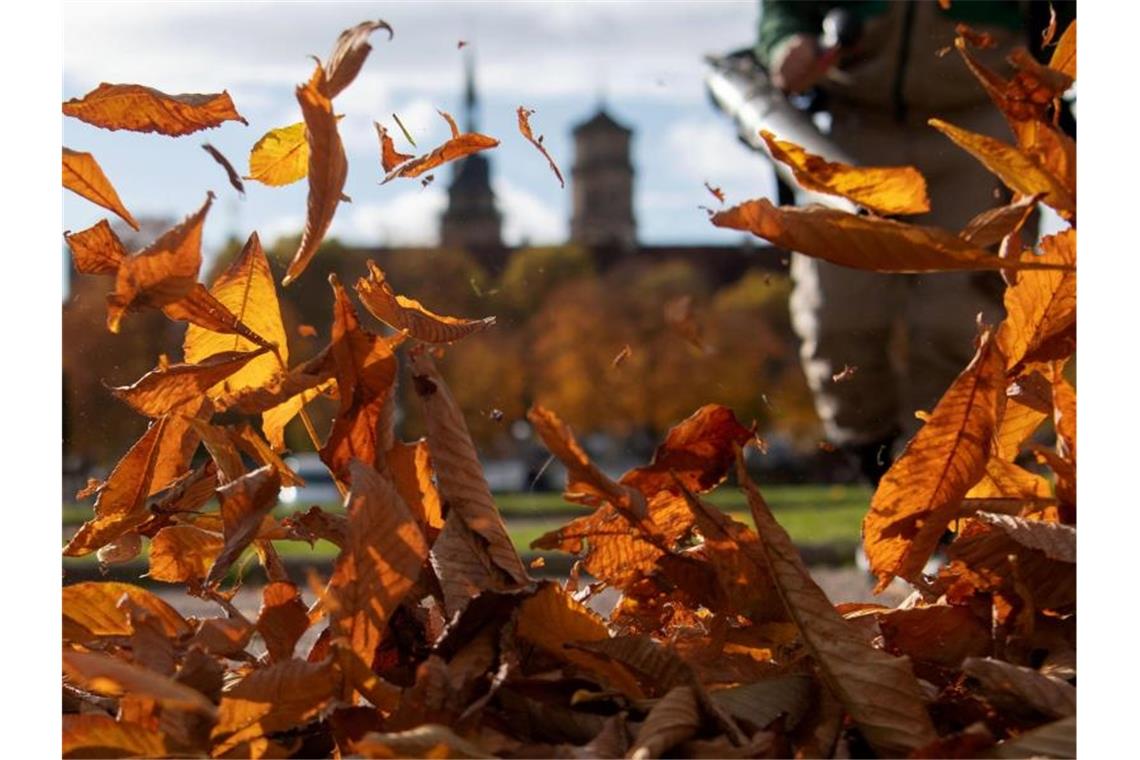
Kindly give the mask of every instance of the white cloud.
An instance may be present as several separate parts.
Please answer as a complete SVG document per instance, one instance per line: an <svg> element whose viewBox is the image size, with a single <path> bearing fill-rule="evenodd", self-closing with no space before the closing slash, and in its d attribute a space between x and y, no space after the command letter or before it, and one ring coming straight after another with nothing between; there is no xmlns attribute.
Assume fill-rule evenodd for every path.
<svg viewBox="0 0 1140 760"><path fill-rule="evenodd" d="M503 215L503 239L508 246L517 246L525 243L539 245L564 243L568 236L568 225L565 216L533 194L503 178L495 178L492 183L498 206Z"/></svg>
<svg viewBox="0 0 1140 760"><path fill-rule="evenodd" d="M736 186L751 186L756 194L770 185L772 170L767 160L739 142L728 119L713 120L688 120L679 122L670 127L665 138L668 149L677 159L677 167L689 178L697 183L708 181L714 186L729 184Z"/></svg>
<svg viewBox="0 0 1140 760"><path fill-rule="evenodd" d="M439 217L446 206L447 200L444 192L434 187L423 189L406 191L386 201L343 206L329 233L349 244L375 246L432 246L439 243Z"/></svg>

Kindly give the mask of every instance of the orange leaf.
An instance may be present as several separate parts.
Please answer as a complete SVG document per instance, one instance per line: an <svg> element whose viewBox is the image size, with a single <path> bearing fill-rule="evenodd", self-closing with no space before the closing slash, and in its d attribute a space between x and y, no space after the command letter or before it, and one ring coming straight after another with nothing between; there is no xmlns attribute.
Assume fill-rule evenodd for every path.
<svg viewBox="0 0 1140 760"><path fill-rule="evenodd" d="M421 439L413 443L396 442L387 453L386 459L388 470L399 494L416 518L421 527L425 529L429 527L439 529L444 526L442 501L434 481L435 477L426 440Z"/></svg>
<svg viewBox="0 0 1140 760"><path fill-rule="evenodd" d="M520 105L517 110L518 124L519 130L523 137L531 143L546 159L551 169L559 181L561 187L565 188L565 183L562 175L558 167L542 143L542 138L535 139L529 121L529 116L535 113L534 110L529 110Z"/></svg>
<svg viewBox="0 0 1140 760"><path fill-rule="evenodd" d="M113 130L123 129L141 132L155 132L170 136L180 136L204 129L216 127L231 119L248 126L247 121L236 111L228 93L168 95L152 88L134 84L118 85L103 83L81 99L73 99L63 103L63 113L95 126Z"/></svg>
<svg viewBox="0 0 1140 760"><path fill-rule="evenodd" d="M1043 202L1057 210L1062 217L1071 220L1076 212L1076 200L1074 194L1054 175L1042 167L1028 154L1016 147L990 137L953 126L939 119L931 119L927 122L972 155L1014 192L1024 195L1043 194Z"/></svg>
<svg viewBox="0 0 1140 760"><path fill-rule="evenodd" d="M1075 18L1065 30L1058 42L1049 63L1049 67L1069 76L1075 80L1077 76L1077 57L1076 53L1077 35L1077 22Z"/></svg>
<svg viewBox="0 0 1140 760"><path fill-rule="evenodd" d="M75 684L91 692L108 696L121 696L126 695L150 698L172 708L189 709L206 716L213 716L216 708L201 693L170 678L102 653L65 651L63 655L63 670L66 678Z"/></svg>
<svg viewBox="0 0 1140 760"><path fill-rule="evenodd" d="M1009 204L982 212L969 221L966 226L959 234L962 239L975 246L984 248L1000 243L1006 236L1019 232L1035 209L1038 201L1042 198L1041 194L1024 196Z"/></svg>
<svg viewBox="0 0 1140 760"><path fill-rule="evenodd" d="M124 206L116 192L92 154L74 151L63 147L63 186L92 202L115 213L133 228L139 230L138 223Z"/></svg>
<svg viewBox="0 0 1140 760"><path fill-rule="evenodd" d="M359 460L350 463L352 488L346 500L348 516L346 540L329 583L334 610L332 625L336 633L346 638L354 652L365 662L371 662L383 636L389 618L417 580L428 553L428 545L418 525L390 480Z"/></svg>
<svg viewBox="0 0 1140 760"><path fill-rule="evenodd" d="M459 516L479 539L485 542L493 563L519 586L530 584L530 578L510 538L484 478L481 464L459 407L427 352L413 350L409 356L415 390L424 407L428 444L436 470L440 494L454 514Z"/></svg>
<svg viewBox="0 0 1140 760"><path fill-rule="evenodd" d="M357 76L372 48L367 41L371 33L378 29L385 29L389 34L389 41L395 36L392 28L383 20L363 22L342 32L339 36L326 66L327 80L322 83L321 92L325 97L332 99L342 92Z"/></svg>
<svg viewBox="0 0 1140 760"><path fill-rule="evenodd" d="M167 757L175 751L167 745L167 738L162 732L131 723L117 721L114 717L105 714L92 713L88 714L63 714L62 757L67 758L114 756L119 757Z"/></svg>
<svg viewBox="0 0 1140 760"><path fill-rule="evenodd" d="M837 210L819 207L798 208L773 206L766 198L747 202L714 215L711 220L715 226L748 231L787 250L793 250L840 265L864 270L886 272L913 272L1036 268L1042 266L1036 262L1001 259L981 248L968 243L952 233L936 228L905 224L893 220L856 215Z"/></svg>
<svg viewBox="0 0 1140 760"><path fill-rule="evenodd" d="M1076 229L1069 229L1041 240L1041 255L1037 257L1024 257L1071 267L1071 271L1049 271L1021 272L1016 285L1006 290L1004 304L1007 316L998 329L997 338L1011 370L1023 362L1039 359L1058 358L1050 356L1040 357L1034 356L1054 340L1075 328L1077 287L1076 270Z"/></svg>
<svg viewBox="0 0 1140 760"><path fill-rule="evenodd" d="M937 405L929 419L884 476L872 500L871 508L863 523L864 545L872 570L879 579L878 590L884 589L897 574L909 580L920 573L967 492L981 478L991 451L993 437L1005 400L1005 358L989 331L982 335L979 349L970 365L956 378Z"/></svg>
<svg viewBox="0 0 1140 760"><path fill-rule="evenodd" d="M323 93L326 87L325 71L318 65L310 81L296 88L296 96L300 104L306 127L306 140L309 146L307 215L306 224L298 249L289 265L282 284L287 285L298 278L315 254L333 219L337 207L342 198L347 175L347 161L344 148L337 130L337 119L333 113L331 100Z"/></svg>
<svg viewBox="0 0 1140 760"><path fill-rule="evenodd" d="M297 642L309 627L309 620L306 607L296 586L287 580L267 584L262 592L262 602L257 621L256 627L265 642L271 664L291 659Z"/></svg>
<svg viewBox="0 0 1140 760"><path fill-rule="evenodd" d="M200 581L206 577L224 545L224 538L217 533L189 525L173 525L161 529L155 535L150 544L148 577L154 580L174 583Z"/></svg>
<svg viewBox="0 0 1140 760"><path fill-rule="evenodd" d="M383 170L387 173L391 171L400 165L414 158L414 155L398 153L394 146L394 142L388 133L386 128L381 125L377 122L374 122L381 148L381 162Z"/></svg>
<svg viewBox="0 0 1140 760"><path fill-rule="evenodd" d="M211 585L222 581L232 564L257 536L263 518L276 504L281 485L280 474L270 465L266 465L226 484L217 489L220 502L223 524L224 546L210 567L206 582Z"/></svg>
<svg viewBox="0 0 1140 760"><path fill-rule="evenodd" d="M335 692L337 678L330 662L314 664L298 660L287 660L252 672L224 693L217 710L218 720L210 736L216 741L211 754L220 757L246 743L275 732L298 727L317 717L321 709Z"/></svg>
<svg viewBox="0 0 1140 760"><path fill-rule="evenodd" d="M108 221L104 219L94 226L76 233L65 233L65 238L71 251L73 261L77 270L85 274L104 274L115 275L127 254L119 238L112 230Z"/></svg>
<svg viewBox="0 0 1140 760"><path fill-rule="evenodd" d="M133 604L148 610L160 625L163 632L170 637L177 638L190 633L189 624L175 609L156 595L140 587L121 582L83 582L62 587L63 636L65 640L86 644L103 637L124 637L132 635L133 628L125 610L118 606L119 600L126 596Z"/></svg>
<svg viewBox="0 0 1140 760"><path fill-rule="evenodd" d="M401 163L393 169L388 171L381 185L399 177L414 178L443 164L477 152L496 147L500 141L478 133L459 134L453 118L448 114L441 112L441 116L448 122L452 130L452 138L428 154Z"/></svg>
<svg viewBox="0 0 1140 760"><path fill-rule="evenodd" d="M238 371L253 359L266 353L266 349L260 348L254 351L217 353L196 364L175 364L152 370L131 385L110 388L111 392L141 414L153 417L162 416L179 406L206 394L208 389Z"/></svg>
<svg viewBox="0 0 1140 760"><path fill-rule="evenodd" d="M389 340L372 334L361 328L355 310L344 289L335 275L329 275L335 298L330 348L335 364L335 375L340 394L340 405L329 436L320 452L321 459L341 483L350 482L350 462L355 458L376 467L387 447L378 428L385 405L394 391L397 365L392 349L399 339Z"/></svg>
<svg viewBox="0 0 1140 760"><path fill-rule="evenodd" d="M766 503L749 478L742 459L738 459L738 478L746 494L771 575L789 613L818 666L821 677L859 727L863 735L880 756L900 756L935 739L936 734L925 708L921 690L907 658L891 656L875 648L859 630L839 614L812 578L787 533L776 521Z"/></svg>
<svg viewBox="0 0 1140 760"><path fill-rule="evenodd" d="M405 331L412 337L423 342L436 343L451 343L494 324L495 317L471 320L440 315L428 310L416 300L397 295L387 281L383 271L370 259L367 263L369 271L369 278L359 278L354 288L366 309L375 317L398 331Z"/></svg>
<svg viewBox="0 0 1140 760"><path fill-rule="evenodd" d="M107 321L109 331L117 334L122 317L128 309L139 305L161 307L186 297L197 283L197 276L201 261L202 227L214 197L210 192L203 206L194 214L164 234L144 249L125 258L119 268L114 292L108 296Z"/></svg>
<svg viewBox="0 0 1140 760"><path fill-rule="evenodd" d="M789 166L800 185L806 189L846 198L880 215L922 214L930 211L930 205L925 180L915 167L856 167L830 161L810 153L794 143L778 139L768 130L761 130L760 134L773 158Z"/></svg>

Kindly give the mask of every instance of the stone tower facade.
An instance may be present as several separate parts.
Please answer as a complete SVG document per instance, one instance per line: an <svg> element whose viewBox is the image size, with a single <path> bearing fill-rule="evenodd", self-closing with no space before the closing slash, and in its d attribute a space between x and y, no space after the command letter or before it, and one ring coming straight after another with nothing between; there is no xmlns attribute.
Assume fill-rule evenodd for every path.
<svg viewBox="0 0 1140 760"><path fill-rule="evenodd" d="M448 206L441 218L441 246L459 248L480 252L499 250L503 247L501 235L502 218L497 208L490 180L490 162L484 154L476 153L456 163L448 193ZM464 123L466 132L477 132L477 100L472 59L467 57Z"/></svg>
<svg viewBox="0 0 1140 760"><path fill-rule="evenodd" d="M632 251L636 246L636 229L633 208L633 168L630 155L631 130L615 121L604 109L574 128L575 160L572 170L573 212L571 222L571 241L589 247Z"/></svg>

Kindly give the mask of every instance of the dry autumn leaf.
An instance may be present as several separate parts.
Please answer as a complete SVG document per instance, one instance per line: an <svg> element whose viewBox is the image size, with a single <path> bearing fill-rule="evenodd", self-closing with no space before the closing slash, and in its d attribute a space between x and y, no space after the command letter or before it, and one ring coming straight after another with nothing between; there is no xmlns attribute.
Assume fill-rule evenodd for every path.
<svg viewBox="0 0 1140 760"><path fill-rule="evenodd" d="M430 343L451 343L494 324L495 317L471 320L435 314L415 300L396 294L386 279L384 272L370 259L367 263L369 277L358 279L355 288L361 302L372 315L398 331L405 331L411 338Z"/></svg>
<svg viewBox="0 0 1140 760"><path fill-rule="evenodd" d="M226 157L214 146L208 143L203 143L202 147L224 170L231 185L244 197L245 192L243 183L240 176Z"/></svg>
<svg viewBox="0 0 1140 760"><path fill-rule="evenodd" d="M927 213L931 209L925 179L914 167L856 167L830 161L806 151L794 143L780 139L764 129L760 134L773 158L791 168L799 184L806 189L846 198L871 211L884 216Z"/></svg>
<svg viewBox="0 0 1140 760"><path fill-rule="evenodd" d="M278 581L266 585L262 592L262 601L256 624L257 630L264 640L271 664L286 661L292 658L297 643L309 626L309 620L306 607L296 586L289 581Z"/></svg>
<svg viewBox="0 0 1140 760"><path fill-rule="evenodd" d="M153 88L131 84L101 84L82 98L66 101L63 105L63 113L95 126L111 130L123 129L140 132L152 132L175 137L218 126L228 120L249 124L236 110L228 93L168 95Z"/></svg>
<svg viewBox="0 0 1140 760"><path fill-rule="evenodd" d="M1057 43L1049 63L1049 67L1065 74L1075 80L1077 76L1077 57L1076 52L1077 22L1075 18L1066 29Z"/></svg>
<svg viewBox="0 0 1140 760"><path fill-rule="evenodd" d="M176 638L189 633L190 628L186 620L172 607L158 596L143 588L126 583L114 582L82 582L63 587L62 594L63 632L64 639L75 643L88 644L105 637L125 637L131 635L133 627L126 613L117 603L126 596L134 605L148 610L167 636Z"/></svg>
<svg viewBox="0 0 1140 760"><path fill-rule="evenodd" d="M339 36L326 65L327 79L321 86L321 94L330 99L336 97L356 78L372 48L367 41L372 32L381 29L388 31L390 41L394 35L392 28L383 20L366 21L343 31Z"/></svg>
<svg viewBox="0 0 1140 760"><path fill-rule="evenodd" d="M390 172L402 164L414 158L413 155L401 153L395 150L394 142L387 132L387 129L377 122L373 122L380 142L381 152L381 164L383 169L386 173Z"/></svg>
<svg viewBox="0 0 1140 760"><path fill-rule="evenodd" d="M445 163L459 159L471 154L498 146L499 140L477 133L459 133L453 118L448 114L441 111L441 116L447 121L452 132L452 138L429 153L410 160L403 161L390 170L386 168L386 175L380 184L384 184L399 177L414 178L438 167ZM400 154L387 154L386 147L382 162L401 158ZM382 147L385 135L381 130Z"/></svg>
<svg viewBox="0 0 1140 760"><path fill-rule="evenodd" d="M1072 270L1049 270L1020 273L1017 284L1005 291L1004 302L1007 317L999 327L997 338L1011 370L1021 362L1057 358L1048 348L1075 330L1077 287L1075 267L1076 263L1076 229L1070 229L1042 239L1039 260L1065 265ZM1062 344L1061 355L1067 355Z"/></svg>
<svg viewBox="0 0 1140 760"><path fill-rule="evenodd" d="M122 203L117 193L92 154L75 151L63 147L63 186L84 198L113 212L135 229L139 230L138 223Z"/></svg>
<svg viewBox="0 0 1140 760"><path fill-rule="evenodd" d="M906 224L892 220L862 216L822 207L794 208L773 206L766 198L747 202L714 215L711 221L715 226L748 231L786 250L792 250L843 266L879 272L920 272L973 270L1055 268L1033 261L1017 261L1003 260L979 247L968 243L952 233L937 228Z"/></svg>
<svg viewBox="0 0 1140 760"><path fill-rule="evenodd" d="M951 520L955 518L959 502L982 476L991 451L993 437L1005 403L1005 357L989 331L982 335L979 348L971 364L954 380L926 422L881 480L863 524L864 547L881 591L896 575L909 579L917 577Z"/></svg>
<svg viewBox="0 0 1140 760"><path fill-rule="evenodd" d="M148 577L154 580L172 583L181 583L204 580L223 547L224 537L218 533L189 525L173 525L160 529L150 543Z"/></svg>
<svg viewBox="0 0 1140 760"><path fill-rule="evenodd" d="M746 494L773 580L788 611L815 660L824 681L842 703L872 747L883 756L894 756L922 746L935 738L936 734L923 702L919 685L906 658L894 657L873 648L866 638L837 612L812 578L787 533L776 521L766 503L749 478L742 459L738 459L738 479Z"/></svg>
<svg viewBox="0 0 1140 760"><path fill-rule="evenodd" d="M249 172L245 179L254 180L273 187L288 185L307 176L310 152L305 133L306 126L303 121L288 126L272 129L267 132L254 144L249 156Z"/></svg>
<svg viewBox="0 0 1140 760"><path fill-rule="evenodd" d="M538 150L546 159L551 169L560 183L560 186L564 188L565 184L563 177L558 167L542 143L542 136L536 139L533 134L528 118L536 112L519 105L517 111L519 133Z"/></svg>
<svg viewBox="0 0 1140 760"><path fill-rule="evenodd" d="M76 758L102 756L131 757L168 757L173 751L163 732L132 723L118 721L111 715L92 713L87 714L64 714L63 719L63 733L62 754L63 758Z"/></svg>
<svg viewBox="0 0 1140 760"><path fill-rule="evenodd" d="M69 247L76 268L80 273L97 275L101 274L110 275L116 274L127 253L118 237L113 231L105 218L94 226L76 233L65 233L65 239Z"/></svg>
<svg viewBox="0 0 1140 760"><path fill-rule="evenodd" d="M210 567L206 582L211 585L221 581L231 566L256 537L261 526L263 517L277 504L277 497L281 487L281 479L277 470L271 465L267 465L245 474L217 489L221 509L224 546Z"/></svg>
<svg viewBox="0 0 1140 760"><path fill-rule="evenodd" d="M111 393L140 413L152 417L159 417L186 403L206 394L207 390L244 367L252 360L266 353L266 349L260 348L250 351L228 351L214 354L198 363L186 364L175 364L154 369L131 385L110 388Z"/></svg>
<svg viewBox="0 0 1140 760"><path fill-rule="evenodd" d="M1035 209L1043 195L1039 193L1035 195L1027 195L1007 205L985 211L972 218L959 234L962 239L971 244L982 248L991 246L1001 242L1003 238L1019 232Z"/></svg>
<svg viewBox="0 0 1140 760"><path fill-rule="evenodd" d="M192 710L211 718L217 710L201 693L170 678L103 653L91 652L65 651L63 655L63 671L66 678L72 682L95 693L111 696L129 695L149 698L171 708Z"/></svg>
<svg viewBox="0 0 1140 760"><path fill-rule="evenodd" d="M300 276L317 250L331 223L337 207L343 197L343 190L347 177L347 159L337 128L337 119L333 113L331 100L324 94L327 84L325 71L318 65L312 77L307 83L296 88L296 95L304 117L306 141L309 147L308 168L307 174L309 186L306 223L298 249L289 265L282 284L287 285Z"/></svg>

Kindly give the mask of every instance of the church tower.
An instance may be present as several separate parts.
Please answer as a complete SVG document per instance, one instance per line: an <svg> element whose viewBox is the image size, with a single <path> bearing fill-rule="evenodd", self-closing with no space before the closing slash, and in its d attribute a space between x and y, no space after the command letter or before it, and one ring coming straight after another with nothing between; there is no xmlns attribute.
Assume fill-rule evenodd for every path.
<svg viewBox="0 0 1140 760"><path fill-rule="evenodd" d="M593 117L574 128L575 160L572 170L573 196L573 213L571 221L571 241L588 247L614 249L616 253L632 251L636 246L636 230L633 212L633 168L630 156L632 130L618 123L602 108Z"/></svg>
<svg viewBox="0 0 1140 760"><path fill-rule="evenodd" d="M494 194L490 182L490 162L483 153L476 153L456 163L448 193L448 206L441 218L441 243L443 247L469 249L486 267L495 268L496 262L491 260L502 258L503 246L501 236L501 215L496 207ZM477 98L472 57L466 58L466 84L463 120L466 132L477 132Z"/></svg>

